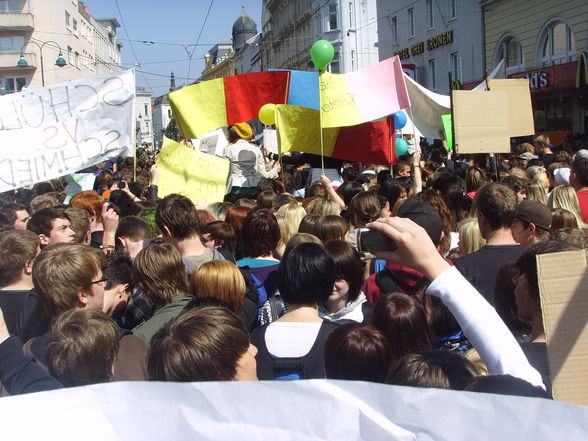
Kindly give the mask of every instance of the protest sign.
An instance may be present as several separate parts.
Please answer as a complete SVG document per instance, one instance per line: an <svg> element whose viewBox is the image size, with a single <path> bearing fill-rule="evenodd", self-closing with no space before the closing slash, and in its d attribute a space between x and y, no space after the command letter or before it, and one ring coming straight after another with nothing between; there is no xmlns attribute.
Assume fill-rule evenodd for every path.
<svg viewBox="0 0 588 441"><path fill-rule="evenodd" d="M159 172L158 195L164 197L173 193L181 194L189 198L199 208L204 208L213 202L223 202L230 165L230 161L213 155L196 151L165 137L163 145L157 160L157 168Z"/></svg>
<svg viewBox="0 0 588 441"><path fill-rule="evenodd" d="M213 131L207 134L200 138L194 139L191 140L195 150L205 153L211 154L219 156L223 156L224 150L228 145L228 140L225 131L226 129L222 128Z"/></svg>
<svg viewBox="0 0 588 441"><path fill-rule="evenodd" d="M268 152L275 154L279 154L278 143L275 129L264 129L263 134L263 145Z"/></svg>
<svg viewBox="0 0 588 441"><path fill-rule="evenodd" d="M442 123L448 152L453 148L453 144L452 121L452 114L445 114L441 116Z"/></svg>
<svg viewBox="0 0 588 441"><path fill-rule="evenodd" d="M64 201L65 204L68 204L72 196L81 191L93 190L94 184L96 177L93 173L76 173L68 176L66 179L68 185L67 190L67 195Z"/></svg>
<svg viewBox="0 0 588 441"><path fill-rule="evenodd" d="M396 56L352 73L340 74L332 74L326 71L321 71L319 79L322 119L322 127L329 128L355 125L381 118L410 106L410 102L399 57Z"/></svg>
<svg viewBox="0 0 588 441"><path fill-rule="evenodd" d="M276 439L288 441L325 440L372 440L417 441L444 440L459 441L484 440L551 441L555 440L585 441L588 430L588 408L551 400L437 389L404 387L357 381L304 380L256 382L252 381L175 383L171 382L117 382L0 398L3 440L42 440L77 441L134 440L149 441L174 440L223 440L262 441ZM81 408L90 417L76 418ZM34 424L24 424L27 415L34 420ZM87 418L92 420L91 431Z"/></svg>
<svg viewBox="0 0 588 441"><path fill-rule="evenodd" d="M508 101L509 129L509 136L512 137L532 135L535 133L531 97L528 79L522 78L518 79L488 79L488 86L491 91L502 91L507 93Z"/></svg>
<svg viewBox="0 0 588 441"><path fill-rule="evenodd" d="M455 141L458 146L459 153L510 153L508 98L505 92L453 90L453 109Z"/></svg>
<svg viewBox="0 0 588 441"><path fill-rule="evenodd" d="M554 398L563 401L576 404L588 405L588 379L586 375L586 360L588 360L588 328L586 324L588 313L588 258L584 250L537 255L537 268L542 314L547 345L547 351Z"/></svg>
<svg viewBox="0 0 588 441"><path fill-rule="evenodd" d="M134 129L133 112L135 89L134 71L128 70L101 76L91 77L37 89L29 89L18 93L0 96L0 192L10 190L72 173L118 155L133 156L132 134Z"/></svg>

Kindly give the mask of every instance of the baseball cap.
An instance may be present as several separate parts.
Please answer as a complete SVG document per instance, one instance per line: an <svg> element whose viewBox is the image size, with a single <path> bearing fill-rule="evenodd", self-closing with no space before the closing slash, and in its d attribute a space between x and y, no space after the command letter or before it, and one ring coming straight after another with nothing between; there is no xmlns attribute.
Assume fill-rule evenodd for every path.
<svg viewBox="0 0 588 441"><path fill-rule="evenodd" d="M410 219L421 227L425 229L435 246L439 245L443 228L441 219L439 213L429 204L413 200L407 200L401 204L398 210L397 216Z"/></svg>
<svg viewBox="0 0 588 441"><path fill-rule="evenodd" d="M542 230L549 231L552 221L552 215L551 211L547 206L540 202L535 200L523 200L518 206L515 219L527 222L532 223Z"/></svg>

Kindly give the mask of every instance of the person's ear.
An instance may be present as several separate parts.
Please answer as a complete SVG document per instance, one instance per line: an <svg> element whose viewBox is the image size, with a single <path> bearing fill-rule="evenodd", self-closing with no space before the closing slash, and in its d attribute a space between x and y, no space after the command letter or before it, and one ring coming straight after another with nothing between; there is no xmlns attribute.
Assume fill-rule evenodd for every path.
<svg viewBox="0 0 588 441"><path fill-rule="evenodd" d="M120 284L117 292L116 295L119 300L122 299L123 295L129 290L129 284L127 283L123 284Z"/></svg>
<svg viewBox="0 0 588 441"><path fill-rule="evenodd" d="M25 263L24 270L24 271L26 275L30 275L32 274L33 260L29 260Z"/></svg>
<svg viewBox="0 0 588 441"><path fill-rule="evenodd" d="M123 249L127 249L127 241L125 237L123 236L118 236L116 239L120 242L123 248Z"/></svg>
<svg viewBox="0 0 588 441"><path fill-rule="evenodd" d="M47 236L43 234L39 234L38 236L39 236L40 243L42 246L46 246L49 245L48 237Z"/></svg>
<svg viewBox="0 0 588 441"><path fill-rule="evenodd" d="M529 227L530 235L532 236L536 236L537 232L537 228L535 224L531 223L530 222Z"/></svg>
<svg viewBox="0 0 588 441"><path fill-rule="evenodd" d="M77 299L78 305L82 307L83 308L85 308L88 302L89 295L88 294L88 293L82 290L79 290L77 293Z"/></svg>
<svg viewBox="0 0 588 441"><path fill-rule="evenodd" d="M171 231L168 227L164 225L163 228L164 232L163 230L164 235L169 236L167 237L172 237L174 236Z"/></svg>

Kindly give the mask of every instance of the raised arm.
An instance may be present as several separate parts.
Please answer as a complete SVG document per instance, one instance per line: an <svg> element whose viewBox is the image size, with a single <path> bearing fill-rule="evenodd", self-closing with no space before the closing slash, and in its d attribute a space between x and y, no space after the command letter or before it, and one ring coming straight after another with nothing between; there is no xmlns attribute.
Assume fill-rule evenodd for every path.
<svg viewBox="0 0 588 441"><path fill-rule="evenodd" d="M320 177L321 182L327 190L328 195L328 199L336 203L342 211L346 208L343 199L339 195L333 188L329 179L326 175L322 174Z"/></svg>
<svg viewBox="0 0 588 441"><path fill-rule="evenodd" d="M509 374L527 381L534 385L545 388L540 374L530 365L517 341L493 308L481 295L455 268L450 266L438 253L425 230L410 220L403 218L384 218L367 225L371 229L377 230L393 239L397 246L397 251L377 253L378 256L395 262L400 262L417 270L433 281L426 292L439 297L452 313L460 325L464 333L476 349L486 364L491 374Z"/></svg>

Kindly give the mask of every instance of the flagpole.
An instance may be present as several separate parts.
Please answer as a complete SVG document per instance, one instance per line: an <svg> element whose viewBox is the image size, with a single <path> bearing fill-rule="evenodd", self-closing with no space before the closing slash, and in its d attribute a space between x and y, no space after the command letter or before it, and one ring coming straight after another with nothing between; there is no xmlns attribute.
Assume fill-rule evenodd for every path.
<svg viewBox="0 0 588 441"><path fill-rule="evenodd" d="M321 156L321 160L322 174L325 174L324 159L323 133L322 126L322 111L321 88L321 75L323 74L324 70L319 70L319 122L320 140Z"/></svg>

